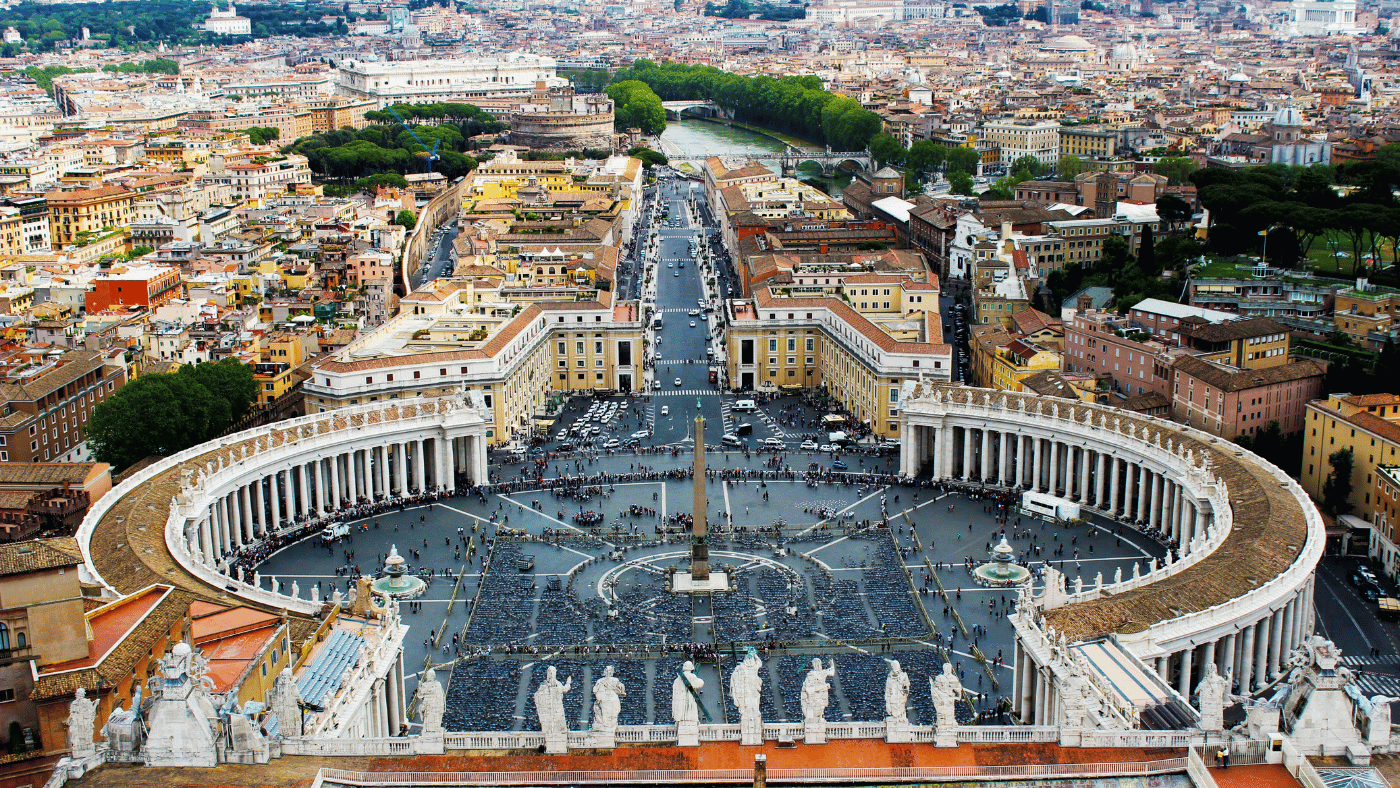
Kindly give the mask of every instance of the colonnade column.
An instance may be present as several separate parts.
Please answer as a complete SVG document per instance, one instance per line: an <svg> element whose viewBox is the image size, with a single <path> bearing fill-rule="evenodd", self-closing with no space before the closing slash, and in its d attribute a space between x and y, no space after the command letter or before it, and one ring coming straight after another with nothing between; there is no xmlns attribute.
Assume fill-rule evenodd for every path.
<svg viewBox="0 0 1400 788"><path fill-rule="evenodd" d="M972 430L968 427L962 427L963 439L962 466L960 470L960 478L970 481L972 478Z"/></svg>
<svg viewBox="0 0 1400 788"><path fill-rule="evenodd" d="M1011 466L1013 438L1011 433L1003 431L998 434L999 459L1000 463L999 472L999 482L1001 486L1008 487L1014 486L1011 475Z"/></svg>
<svg viewBox="0 0 1400 788"><path fill-rule="evenodd" d="M1194 647L1189 647L1181 652L1180 661L1180 672L1178 684L1178 691L1185 698L1189 698L1191 693L1191 686L1190 682L1193 665L1193 657Z"/></svg>
<svg viewBox="0 0 1400 788"><path fill-rule="evenodd" d="M424 471L425 464L424 459L424 441L418 440L412 442L413 448L414 474L414 484L420 493L426 490Z"/></svg>
<svg viewBox="0 0 1400 788"><path fill-rule="evenodd" d="M1225 637L1223 668L1220 673L1232 682L1238 677L1236 650L1236 633L1231 633Z"/></svg>
<svg viewBox="0 0 1400 788"><path fill-rule="evenodd" d="M250 485L244 484L238 489L239 504L241 511L240 523L243 530L245 543L253 541L255 524L253 520L253 510L250 501Z"/></svg>
<svg viewBox="0 0 1400 788"><path fill-rule="evenodd" d="M1239 687L1240 691L1246 693L1252 690L1252 681L1254 661L1256 625L1252 624L1243 629L1243 640L1239 655Z"/></svg>
<svg viewBox="0 0 1400 788"><path fill-rule="evenodd" d="M1050 464L1049 477L1047 485L1047 490L1050 495L1058 495L1058 488L1060 463L1059 461L1061 444L1057 441L1050 439L1049 443Z"/></svg>
<svg viewBox="0 0 1400 788"><path fill-rule="evenodd" d="M1043 469L1045 465L1044 448L1044 441L1038 437L1031 436L1031 439L1034 443L1034 456L1033 475L1031 485L1032 490L1038 492L1043 492L1042 481Z"/></svg>
<svg viewBox="0 0 1400 788"><path fill-rule="evenodd" d="M974 480L980 484L990 477L989 468L991 456L990 453L991 445L990 443L991 431L985 428L980 429L981 437L981 452L977 464L978 470L977 475Z"/></svg>
<svg viewBox="0 0 1400 788"><path fill-rule="evenodd" d="M1138 464L1138 483L1136 492L1137 508L1137 521L1147 521L1151 495L1151 475L1146 465Z"/></svg>
<svg viewBox="0 0 1400 788"><path fill-rule="evenodd" d="M394 461L398 487L397 491L399 496L406 496L408 491L407 480L407 442L394 443Z"/></svg>
<svg viewBox="0 0 1400 788"><path fill-rule="evenodd" d="M1269 632L1270 619L1267 617L1255 623L1254 652L1251 656L1253 660L1253 678L1255 687L1261 687L1268 682L1267 667Z"/></svg>
<svg viewBox="0 0 1400 788"><path fill-rule="evenodd" d="M1091 464L1091 450L1086 446L1081 446L1080 450L1081 456L1081 463L1080 478L1077 485L1079 490L1080 500L1083 503L1089 503L1092 496L1092 477L1090 472Z"/></svg>
<svg viewBox="0 0 1400 788"><path fill-rule="evenodd" d="M264 536L268 531L267 520L267 512L265 504L265 494L263 482L263 478L259 477L252 485L254 510L256 514L257 532L259 536Z"/></svg>
<svg viewBox="0 0 1400 788"><path fill-rule="evenodd" d="M1107 507L1101 507L1111 514L1116 516L1121 510L1119 506L1119 479L1120 469L1119 465L1120 461L1116 456L1109 456L1110 473L1109 478L1110 487L1109 498Z"/></svg>

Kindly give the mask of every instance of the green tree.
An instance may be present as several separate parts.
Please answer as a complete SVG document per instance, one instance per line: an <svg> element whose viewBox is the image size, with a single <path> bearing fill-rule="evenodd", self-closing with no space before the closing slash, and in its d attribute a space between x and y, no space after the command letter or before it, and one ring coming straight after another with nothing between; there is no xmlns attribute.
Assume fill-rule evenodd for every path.
<svg viewBox="0 0 1400 788"><path fill-rule="evenodd" d="M1038 177L1048 171L1048 167L1040 161L1037 157L1028 154L1019 157L1013 161L1008 167L1008 172L1014 173L1020 171L1024 171L1029 174L1028 180Z"/></svg>
<svg viewBox="0 0 1400 788"><path fill-rule="evenodd" d="M949 173L958 172L970 175L975 175L980 159L980 154L974 149L960 146L948 149L946 156L946 168Z"/></svg>
<svg viewBox="0 0 1400 788"><path fill-rule="evenodd" d="M894 137L888 134L880 133L870 140L869 149L871 155L877 163L877 167L891 164L897 166L903 165L908 152Z"/></svg>
<svg viewBox="0 0 1400 788"><path fill-rule="evenodd" d="M909 167L919 172L924 173L932 172L940 167L946 159L947 148L934 140L918 140L911 146L906 160Z"/></svg>
<svg viewBox="0 0 1400 788"><path fill-rule="evenodd" d="M123 469L149 456L167 456L217 436L234 424L234 413L246 413L256 392L251 366L229 361L202 366L222 367L208 372L181 371L174 373L156 373L144 375L129 383L94 409L86 435L97 459Z"/></svg>
<svg viewBox="0 0 1400 788"><path fill-rule="evenodd" d="M639 80L629 80L616 83L608 87L607 92L614 102L615 122L618 129L638 128L647 134L654 135L662 133L666 127L665 111L660 98L646 83Z"/></svg>
<svg viewBox="0 0 1400 788"><path fill-rule="evenodd" d="M668 164L668 158L663 154L658 151L649 148L641 147L634 147L627 152L629 156L640 159L646 168L651 168L657 166L662 166Z"/></svg>
<svg viewBox="0 0 1400 788"><path fill-rule="evenodd" d="M1199 165L1193 160L1189 158L1176 156L1168 156L1158 160L1153 166L1153 172L1168 178L1169 184L1178 185L1188 183L1192 173L1199 169Z"/></svg>
<svg viewBox="0 0 1400 788"><path fill-rule="evenodd" d="M1353 488L1354 455L1350 448L1333 452L1328 459L1331 470L1324 482L1322 490L1322 507L1330 514L1339 517L1350 513L1353 507L1350 499Z"/></svg>
<svg viewBox="0 0 1400 788"><path fill-rule="evenodd" d="M1179 227L1190 221L1193 213L1189 204L1180 197L1172 194L1164 194L1156 199L1156 208L1158 217L1165 223L1169 232L1174 231Z"/></svg>
<svg viewBox="0 0 1400 788"><path fill-rule="evenodd" d="M956 195L975 196L974 180L971 175L960 171L955 171L948 174L948 179L951 193Z"/></svg>
<svg viewBox="0 0 1400 788"><path fill-rule="evenodd" d="M1066 181L1073 181L1075 177L1086 170L1086 165L1083 159L1078 156L1071 154L1065 154L1060 157L1055 168L1057 177L1061 180Z"/></svg>
<svg viewBox="0 0 1400 788"><path fill-rule="evenodd" d="M416 217L412 211L406 209L398 211L392 223L402 226L411 232L416 225Z"/></svg>

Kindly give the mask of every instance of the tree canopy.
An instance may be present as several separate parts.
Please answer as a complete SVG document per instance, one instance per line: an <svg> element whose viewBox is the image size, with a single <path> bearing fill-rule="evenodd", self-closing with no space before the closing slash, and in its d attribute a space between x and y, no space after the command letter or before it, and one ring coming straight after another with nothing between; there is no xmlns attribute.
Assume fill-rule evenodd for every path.
<svg viewBox="0 0 1400 788"><path fill-rule="evenodd" d="M644 82L637 80L627 80L614 83L607 88L607 94L613 100L616 125L618 129L639 128L646 134L655 135L662 133L666 127L665 111L658 95Z"/></svg>
<svg viewBox="0 0 1400 788"><path fill-rule="evenodd" d="M220 362L184 366L175 372L143 375L125 386L94 409L86 435L96 458L121 470L149 456L167 456L219 436L247 415L257 395L257 387L251 366L229 359Z"/></svg>
<svg viewBox="0 0 1400 788"><path fill-rule="evenodd" d="M476 168L477 160L465 153L472 135L501 130L503 125L473 105L396 105L395 109L403 118L453 118L436 124L414 124L411 130L400 124L388 111L369 111L365 117L379 123L359 130L348 127L298 139L291 150L307 157L310 168L320 177L353 180L381 174L403 174L427 171L429 152L436 141L438 159L432 169L450 178L461 177Z"/></svg>
<svg viewBox="0 0 1400 788"><path fill-rule="evenodd" d="M823 89L821 79L813 75L781 77L758 76L750 77L725 72L715 67L688 65L670 62L659 64L646 59L639 59L615 75L615 83L637 80L646 83L662 101L687 100L710 100L735 113L737 119L831 145L837 151L863 150L882 129L883 122L876 113L866 110L853 98L831 93Z"/></svg>

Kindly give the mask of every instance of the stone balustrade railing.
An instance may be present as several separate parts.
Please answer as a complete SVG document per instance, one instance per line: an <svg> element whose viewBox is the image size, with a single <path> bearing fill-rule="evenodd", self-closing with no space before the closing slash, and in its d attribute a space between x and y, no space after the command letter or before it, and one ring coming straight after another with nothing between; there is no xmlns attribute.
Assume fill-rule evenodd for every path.
<svg viewBox="0 0 1400 788"><path fill-rule="evenodd" d="M436 736L418 736L381 739L332 739L308 737L283 741L283 753L306 755L386 755L464 750L503 750L536 749L544 744L543 733L526 731L506 732L451 732ZM1205 734L1198 731L1122 731L1078 731L1083 747L1177 748L1205 744ZM1062 740L1064 731L1054 726L964 726L957 729L959 744L1056 743ZM619 726L614 737L619 744L674 744L677 740L676 725ZM827 739L884 739L887 731L883 722L827 723ZM700 742L740 741L740 726L727 724L701 724L699 732ZM802 740L804 732L802 723L769 723L764 725L764 740ZM590 731L569 731L568 738L570 749L584 749L594 746ZM934 742L934 726L915 725L910 727L913 742Z"/></svg>

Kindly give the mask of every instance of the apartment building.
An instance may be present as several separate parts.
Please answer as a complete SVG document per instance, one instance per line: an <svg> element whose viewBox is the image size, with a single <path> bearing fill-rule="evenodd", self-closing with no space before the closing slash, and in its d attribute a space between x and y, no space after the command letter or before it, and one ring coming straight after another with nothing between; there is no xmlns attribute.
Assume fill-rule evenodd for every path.
<svg viewBox="0 0 1400 788"><path fill-rule="evenodd" d="M1056 164L1061 154L1060 137L1061 125L1055 121L1017 120L996 120L983 125L982 140L993 147L1000 149L1000 161L1007 165L1024 155L1029 155L1048 165Z"/></svg>
<svg viewBox="0 0 1400 788"><path fill-rule="evenodd" d="M1256 435L1276 421L1282 434L1292 434L1302 429L1307 403L1321 395L1325 370L1320 364L1307 360L1258 369L1242 369L1195 357L1188 356L1177 359L1172 367L1172 419L1230 440L1240 435Z"/></svg>
<svg viewBox="0 0 1400 788"><path fill-rule="evenodd" d="M124 228L132 221L135 192L120 186L107 186L99 188L49 192L44 196L47 202L51 244L55 250L75 244L81 237L99 232L106 228Z"/></svg>
<svg viewBox="0 0 1400 788"><path fill-rule="evenodd" d="M1314 500L1321 501L1323 485L1332 471L1329 459L1335 452L1350 449L1353 457L1352 490L1349 500L1352 515L1374 526L1369 537L1371 556L1385 560L1387 573L1394 577L1397 569L1396 543L1392 534L1374 527L1382 512L1386 512L1387 522L1392 528L1396 519L1388 513L1390 489L1385 487L1387 499L1378 498L1378 477L1383 467L1400 465L1400 394L1355 395L1335 393L1306 404L1301 485Z"/></svg>
<svg viewBox="0 0 1400 788"><path fill-rule="evenodd" d="M1059 129L1060 155L1072 155L1090 159L1106 159L1115 156L1119 136L1117 132L1090 127L1064 127Z"/></svg>
<svg viewBox="0 0 1400 788"><path fill-rule="evenodd" d="M1304 449L1301 482L1305 490L1316 499L1321 500L1322 485L1330 472L1328 458L1337 450L1352 449L1354 457L1352 504L1354 513L1363 517L1372 505L1375 469L1380 464L1400 464L1400 395L1390 394L1355 395L1340 393L1307 403Z"/></svg>
<svg viewBox="0 0 1400 788"><path fill-rule="evenodd" d="M126 370L119 357L115 363L107 355L99 352L71 350L60 354L55 352L28 361L17 357L0 384L0 462L84 462L91 456L84 435L91 411L127 382Z"/></svg>
<svg viewBox="0 0 1400 788"><path fill-rule="evenodd" d="M141 265L123 265L110 268L106 273L92 278L91 288L85 295L85 307L88 312L100 312L116 307L134 307L149 310L169 302L180 294L181 282L181 272L179 268Z"/></svg>
<svg viewBox="0 0 1400 788"><path fill-rule="evenodd" d="M554 299L522 304L500 301L477 303L471 280L455 280L403 297L398 315L313 365L311 378L303 384L306 412L313 413L359 403L455 393L464 390L480 390L493 422L486 435L494 443L533 433L532 417L544 405L549 391L636 390L642 385L642 322L635 303L611 305L608 291L596 291L596 300L580 301L578 288L557 288Z"/></svg>
<svg viewBox="0 0 1400 788"><path fill-rule="evenodd" d="M1345 334L1362 346L1372 350L1378 350L1384 346L1387 337L1394 339L1400 326L1400 291L1364 286L1360 288L1346 288L1336 293L1333 317L1336 330Z"/></svg>
<svg viewBox="0 0 1400 788"><path fill-rule="evenodd" d="M899 391L903 381L912 379L951 380L952 346L944 343L937 309L880 315L884 296L864 313L841 297L823 295L817 288L809 295L784 295L762 286L751 300L733 300L728 303L729 333L725 340L728 383L738 390L792 391L822 386L858 420L880 436L898 438Z"/></svg>

